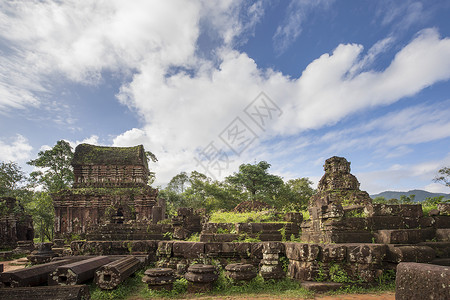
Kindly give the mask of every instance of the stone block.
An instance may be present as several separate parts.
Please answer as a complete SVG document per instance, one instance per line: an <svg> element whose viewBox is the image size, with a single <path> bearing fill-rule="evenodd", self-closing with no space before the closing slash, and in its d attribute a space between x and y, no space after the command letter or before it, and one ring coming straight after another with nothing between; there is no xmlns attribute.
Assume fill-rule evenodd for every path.
<svg viewBox="0 0 450 300"><path fill-rule="evenodd" d="M414 218L419 218L423 216L422 206L419 204L398 204L394 205L382 204L373 204L365 207L365 212L369 217L376 216L396 216Z"/></svg>
<svg viewBox="0 0 450 300"><path fill-rule="evenodd" d="M263 243L252 243L251 246L251 257L254 258L259 259L259 260L263 258Z"/></svg>
<svg viewBox="0 0 450 300"><path fill-rule="evenodd" d="M346 260L347 254L347 248L345 245L331 244L325 244L321 246L322 251L321 249L319 256L319 260L326 263L329 262L341 262Z"/></svg>
<svg viewBox="0 0 450 300"><path fill-rule="evenodd" d="M212 257L214 258L219 257L220 253L222 253L222 247L223 243L217 242L208 242L204 243L204 252L206 257Z"/></svg>
<svg viewBox="0 0 450 300"><path fill-rule="evenodd" d="M303 221L303 217L302 213L296 212L289 212L288 214L287 212L284 218L285 221L294 223L298 223L298 224L302 222Z"/></svg>
<svg viewBox="0 0 450 300"><path fill-rule="evenodd" d="M329 219L324 221L323 224L323 228L326 230L337 230L348 231L363 230L367 230L368 228L368 220L365 218L346 218L344 219Z"/></svg>
<svg viewBox="0 0 450 300"><path fill-rule="evenodd" d="M288 275L290 278L297 279L303 281L314 281L318 277L321 267L317 261L307 261L309 262L304 261L292 260L292 258L289 262L288 271Z"/></svg>
<svg viewBox="0 0 450 300"><path fill-rule="evenodd" d="M440 215L443 215L450 216L450 203L439 203L438 205L437 203L437 208L439 211Z"/></svg>
<svg viewBox="0 0 450 300"><path fill-rule="evenodd" d="M401 263L397 266L396 281L396 292L395 296L396 300L425 299L450 299L450 267L417 263Z"/></svg>
<svg viewBox="0 0 450 300"><path fill-rule="evenodd" d="M422 229L410 229L388 230L378 230L375 234L376 241L379 243L390 244L414 244L425 241L433 239L435 236L435 229L431 228L426 228Z"/></svg>
<svg viewBox="0 0 450 300"><path fill-rule="evenodd" d="M23 287L11 289L0 289L0 299L17 300L29 299L40 300L58 300L62 299L67 300L86 300L90 299L90 294L88 285L73 285L71 286L50 286L28 287Z"/></svg>
<svg viewBox="0 0 450 300"><path fill-rule="evenodd" d="M323 293L340 289L343 285L342 283L330 282L321 282L309 281L305 281L301 283L301 287L309 291L312 291L318 293Z"/></svg>
<svg viewBox="0 0 450 300"><path fill-rule="evenodd" d="M371 232L363 231L345 231L331 230L329 231L322 231L320 239L321 242L330 243L368 243L372 242L373 235Z"/></svg>
<svg viewBox="0 0 450 300"><path fill-rule="evenodd" d="M286 257L291 260L304 261L313 261L317 259L319 255L320 251L320 246L316 244L302 243L287 242L286 241L285 246Z"/></svg>
<svg viewBox="0 0 450 300"><path fill-rule="evenodd" d="M428 263L432 261L436 256L436 252L432 248L427 246L409 245L394 245L390 244L392 245L387 245L387 249L386 256L385 260L391 262L397 263L404 262L409 262Z"/></svg>
<svg viewBox="0 0 450 300"><path fill-rule="evenodd" d="M444 228L439 228L437 229L436 230L436 237L437 241L444 242L450 242L450 228L442 229Z"/></svg>
<svg viewBox="0 0 450 300"><path fill-rule="evenodd" d="M249 258L251 253L251 243L223 243L222 246L222 256L225 257L234 257L245 258Z"/></svg>
<svg viewBox="0 0 450 300"><path fill-rule="evenodd" d="M174 242L173 245L173 254L175 257L192 258L190 259L196 258L200 258L204 255L205 251L205 244L201 242Z"/></svg>
<svg viewBox="0 0 450 300"><path fill-rule="evenodd" d="M367 218L368 222L368 228L372 230L393 229L402 229L417 228L419 225L419 220L421 219L415 218L404 217L392 216L373 216ZM428 227L427 225L423 227Z"/></svg>
<svg viewBox="0 0 450 300"><path fill-rule="evenodd" d="M263 247L263 254L276 254L285 253L285 246L282 242L278 242L274 241L276 242L264 242L262 243Z"/></svg>
<svg viewBox="0 0 450 300"><path fill-rule="evenodd" d="M386 250L387 246L382 244L344 244L347 248L347 262L353 263L366 264L378 264L382 262L386 255Z"/></svg>
<svg viewBox="0 0 450 300"><path fill-rule="evenodd" d="M189 208L185 207L183 208L178 208L177 212L177 216L180 217L188 217L193 215L194 214L194 210L193 208Z"/></svg>
<svg viewBox="0 0 450 300"><path fill-rule="evenodd" d="M450 258L450 242L433 242L430 241L426 242L422 242L416 245L425 246L427 246L431 248L435 251L437 257L440 258Z"/></svg>
<svg viewBox="0 0 450 300"><path fill-rule="evenodd" d="M168 257L172 256L173 251L173 247L174 241L161 241L158 243L157 254L159 256L163 256Z"/></svg>
<svg viewBox="0 0 450 300"><path fill-rule="evenodd" d="M450 228L450 216L446 215L448 216L443 215L445 216L436 216L432 217L434 220L434 227L437 228Z"/></svg>

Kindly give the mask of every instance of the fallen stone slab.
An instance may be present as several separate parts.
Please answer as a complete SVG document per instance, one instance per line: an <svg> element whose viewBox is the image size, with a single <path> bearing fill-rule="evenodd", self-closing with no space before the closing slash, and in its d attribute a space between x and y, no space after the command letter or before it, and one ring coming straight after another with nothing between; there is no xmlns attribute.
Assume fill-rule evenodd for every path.
<svg viewBox="0 0 450 300"><path fill-rule="evenodd" d="M0 289L0 299L17 300L29 299L38 300L86 300L90 299L90 294L88 286L84 285L73 285L71 286L50 286L28 287L22 287L11 289L5 289L7 288Z"/></svg>
<svg viewBox="0 0 450 300"><path fill-rule="evenodd" d="M111 262L110 258L106 256L100 256L81 261L58 267L56 270L49 275L48 282L49 285L76 285L84 282L89 280L93 278L96 270L102 266Z"/></svg>
<svg viewBox="0 0 450 300"><path fill-rule="evenodd" d="M401 263L397 266L396 281L396 294L395 296L396 300L425 299L442 300L450 299L450 267L417 263Z"/></svg>
<svg viewBox="0 0 450 300"><path fill-rule="evenodd" d="M27 287L40 285L46 283L48 279L49 274L54 271L60 266L74 262L70 259L66 259L64 260L60 260L53 262L47 263L40 265L33 266L29 268L18 269L2 273L0 276L0 280L3 284L4 287Z"/></svg>
<svg viewBox="0 0 450 300"><path fill-rule="evenodd" d="M112 262L102 266L95 272L95 282L98 287L102 289L109 290L114 289L122 282L131 275L138 270L141 265L140 261L134 256L129 256Z"/></svg>
<svg viewBox="0 0 450 300"><path fill-rule="evenodd" d="M342 283L330 282L322 282L308 281L304 281L301 283L301 287L307 290L319 293L323 293L337 290L343 286L343 284Z"/></svg>

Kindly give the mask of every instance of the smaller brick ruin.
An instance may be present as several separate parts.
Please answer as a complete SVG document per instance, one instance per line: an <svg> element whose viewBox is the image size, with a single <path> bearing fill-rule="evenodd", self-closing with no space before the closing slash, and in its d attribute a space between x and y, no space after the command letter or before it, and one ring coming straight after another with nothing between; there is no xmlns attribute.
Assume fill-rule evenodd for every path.
<svg viewBox="0 0 450 300"><path fill-rule="evenodd" d="M149 174L146 155L142 145L131 147L105 147L86 144L81 144L76 147L72 164L74 170L75 180L72 188L64 190L52 195L55 209L55 232L57 237L74 234L83 235L90 232L100 235L105 232L106 236L122 231L121 227L132 224L132 227L145 228L145 225L136 225L140 223L145 224L152 219L152 210L158 205L157 198L158 191L147 185ZM158 216L160 220L164 216Z"/></svg>
<svg viewBox="0 0 450 300"><path fill-rule="evenodd" d="M33 241L34 235L33 223L30 215L25 214L24 208L17 202L15 198L7 197L0 197L0 248L16 248L18 241Z"/></svg>

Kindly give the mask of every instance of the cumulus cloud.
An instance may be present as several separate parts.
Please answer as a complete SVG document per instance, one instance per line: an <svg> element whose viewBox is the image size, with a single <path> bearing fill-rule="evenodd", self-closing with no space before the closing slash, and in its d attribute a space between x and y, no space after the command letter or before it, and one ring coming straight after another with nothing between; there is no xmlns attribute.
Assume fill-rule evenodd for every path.
<svg viewBox="0 0 450 300"><path fill-rule="evenodd" d="M13 138L5 140L6 139L0 139L0 161L6 161L23 162L29 159L31 155L31 152L33 148L29 143L28 139L23 136L18 134Z"/></svg>

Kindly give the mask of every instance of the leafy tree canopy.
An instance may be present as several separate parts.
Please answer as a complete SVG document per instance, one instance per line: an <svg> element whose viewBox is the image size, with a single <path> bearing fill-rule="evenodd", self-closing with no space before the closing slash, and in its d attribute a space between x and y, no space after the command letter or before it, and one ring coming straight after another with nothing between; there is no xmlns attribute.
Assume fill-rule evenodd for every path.
<svg viewBox="0 0 450 300"><path fill-rule="evenodd" d="M32 172L30 175L32 181L42 185L45 190L51 193L70 187L74 179L73 171L71 165L74 153L73 154L72 148L69 143L61 139L54 147L48 150L38 152L38 158L27 162L27 164L40 168L41 170Z"/></svg>
<svg viewBox="0 0 450 300"><path fill-rule="evenodd" d="M23 183L26 178L25 175L19 166L14 162L0 162L0 196L13 196L14 191L18 189L20 184Z"/></svg>
<svg viewBox="0 0 450 300"><path fill-rule="evenodd" d="M444 167L438 171L438 175L434 178L434 181L437 182L441 183L447 186L448 187L450 187L450 167Z"/></svg>
<svg viewBox="0 0 450 300"><path fill-rule="evenodd" d="M270 202L270 198L282 188L284 182L281 177L267 173L271 165L265 161L262 161L256 164L241 164L239 167L239 171L225 178L225 182L248 194L249 196L249 200L255 200L257 199Z"/></svg>

